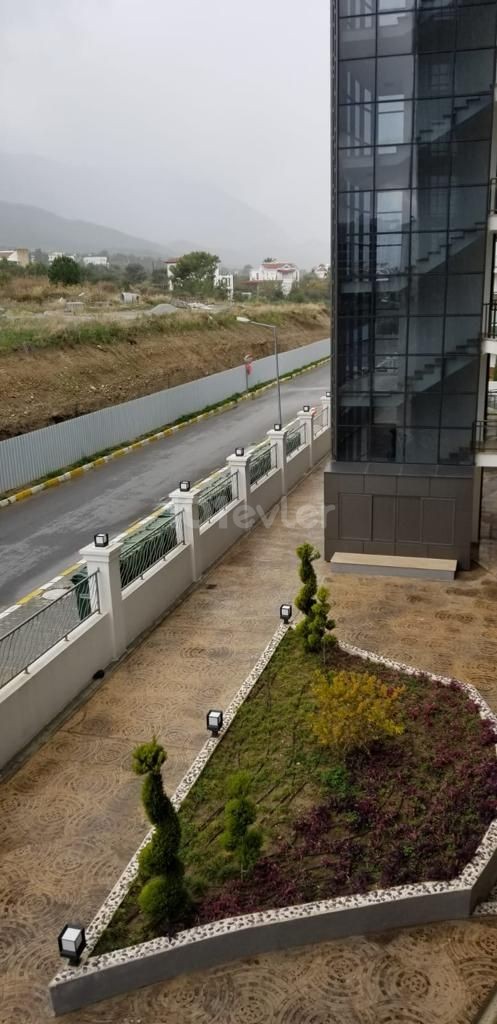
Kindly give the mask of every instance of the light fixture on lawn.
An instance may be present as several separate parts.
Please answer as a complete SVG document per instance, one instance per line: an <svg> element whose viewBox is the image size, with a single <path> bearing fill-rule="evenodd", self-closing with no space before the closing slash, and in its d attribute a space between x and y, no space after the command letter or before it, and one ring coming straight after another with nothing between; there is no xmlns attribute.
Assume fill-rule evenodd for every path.
<svg viewBox="0 0 497 1024"><path fill-rule="evenodd" d="M244 456L245 452L244 447L240 446L240 447L235 448L235 455L239 457Z"/></svg>
<svg viewBox="0 0 497 1024"><path fill-rule="evenodd" d="M282 604L280 607L280 617L285 624L289 623L292 617L292 604Z"/></svg>
<svg viewBox="0 0 497 1024"><path fill-rule="evenodd" d="M223 725L223 711L211 709L207 714L206 719L207 723L207 727L213 737L217 737Z"/></svg>
<svg viewBox="0 0 497 1024"><path fill-rule="evenodd" d="M331 391L327 391L326 394L326 396L327 398L331 398Z"/></svg>
<svg viewBox="0 0 497 1024"><path fill-rule="evenodd" d="M58 937L58 943L60 955L70 960L71 963L78 964L82 953L86 946L85 929L77 925L67 924L62 930Z"/></svg>
<svg viewBox="0 0 497 1024"><path fill-rule="evenodd" d="M179 486L179 490L182 492L186 492L190 491L190 487L191 487L190 481L186 480L181 480Z"/></svg>
<svg viewBox="0 0 497 1024"><path fill-rule="evenodd" d="M303 405L303 411L306 412L310 412L310 406L308 405Z"/></svg>
<svg viewBox="0 0 497 1024"><path fill-rule="evenodd" d="M282 427L282 424L280 423L275 423L274 426L274 430L277 431L281 431Z"/></svg>
<svg viewBox="0 0 497 1024"><path fill-rule="evenodd" d="M108 533L99 533L94 535L94 545L97 547L107 547L109 543L109 537Z"/></svg>

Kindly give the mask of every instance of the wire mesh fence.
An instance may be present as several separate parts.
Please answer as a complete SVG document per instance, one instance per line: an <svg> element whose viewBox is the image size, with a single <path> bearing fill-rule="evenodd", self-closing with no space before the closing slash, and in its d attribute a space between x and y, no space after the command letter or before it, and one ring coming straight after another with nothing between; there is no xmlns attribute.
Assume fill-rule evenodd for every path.
<svg viewBox="0 0 497 1024"><path fill-rule="evenodd" d="M290 428L286 435L286 453L287 457L295 452L306 443L306 435L305 424L297 424Z"/></svg>
<svg viewBox="0 0 497 1024"><path fill-rule="evenodd" d="M137 579L143 576L147 570L162 560L176 547L185 543L184 534L183 512L175 513L171 512L167 517L162 516L159 523L138 540L122 550L120 558L120 568L121 588L124 589Z"/></svg>
<svg viewBox="0 0 497 1024"><path fill-rule="evenodd" d="M329 423L329 410L328 406L325 406L315 414L313 420L313 436L315 437L328 427Z"/></svg>
<svg viewBox="0 0 497 1024"><path fill-rule="evenodd" d="M31 665L60 641L68 638L72 631L83 621L100 610L98 582L98 571L88 576L81 571L79 581L60 596L0 638L0 688L20 673L24 671L28 672Z"/></svg>
<svg viewBox="0 0 497 1024"><path fill-rule="evenodd" d="M201 526L212 519L217 513L237 499L239 495L238 472L223 476L204 488L199 492L198 511L199 525Z"/></svg>

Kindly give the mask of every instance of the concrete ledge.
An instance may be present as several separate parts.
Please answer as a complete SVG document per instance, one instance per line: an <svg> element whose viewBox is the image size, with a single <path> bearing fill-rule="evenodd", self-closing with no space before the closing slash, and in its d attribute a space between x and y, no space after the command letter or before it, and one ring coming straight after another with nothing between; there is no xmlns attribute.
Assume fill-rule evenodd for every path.
<svg viewBox="0 0 497 1024"><path fill-rule="evenodd" d="M457 568L457 560L449 559L425 558L346 552L335 552L330 561L331 572L347 574L398 576L444 581L453 581Z"/></svg>

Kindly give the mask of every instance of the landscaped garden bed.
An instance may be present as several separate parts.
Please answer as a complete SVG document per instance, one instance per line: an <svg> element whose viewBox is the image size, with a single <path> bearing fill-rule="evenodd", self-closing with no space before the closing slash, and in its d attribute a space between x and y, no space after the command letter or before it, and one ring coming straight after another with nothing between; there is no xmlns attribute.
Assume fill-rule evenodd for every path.
<svg viewBox="0 0 497 1024"><path fill-rule="evenodd" d="M289 630L180 808L181 842L168 852L177 883L177 908L173 916L157 914L158 900L142 901L143 890L151 878L150 866L134 883L93 952L99 954L228 917L424 881L445 881L456 877L473 856L497 810L497 770L494 726L480 717L478 706L456 682L446 685L363 660L330 643L309 643L309 633ZM167 762L163 776L167 787Z"/></svg>

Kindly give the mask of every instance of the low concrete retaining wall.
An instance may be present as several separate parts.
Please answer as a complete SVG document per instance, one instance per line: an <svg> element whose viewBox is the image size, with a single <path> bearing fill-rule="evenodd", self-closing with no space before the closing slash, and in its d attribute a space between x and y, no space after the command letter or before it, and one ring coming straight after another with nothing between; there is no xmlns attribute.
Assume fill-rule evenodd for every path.
<svg viewBox="0 0 497 1024"><path fill-rule="evenodd" d="M62 971L51 983L49 989L53 1009L57 1015L191 971L217 966L240 958L332 939L448 920L468 918L477 900L485 896L497 879L497 818L489 828L474 857L457 878L449 882L429 882L380 890L363 895L343 897L228 919L178 933L174 939L159 938L146 943L93 958L88 957L137 875L137 854L132 860L87 931L88 947L83 966ZM265 668L289 627L280 627L226 712L224 734ZM222 737L207 742L172 798L177 808L199 777ZM426 673L342 643L342 649L368 660L393 667L407 674L428 676L435 683L449 686L454 680ZM497 726L497 719L474 686L457 683L479 707L480 715ZM148 832L141 849L151 836Z"/></svg>
<svg viewBox="0 0 497 1024"><path fill-rule="evenodd" d="M173 551L166 559L146 572L143 577L137 580L124 590L122 596L126 643L127 647L154 623L162 617L167 611L191 585L193 580L191 553L188 547L182 546Z"/></svg>
<svg viewBox="0 0 497 1024"><path fill-rule="evenodd" d="M30 667L29 674L20 674L0 689L0 768L13 758L84 690L91 681L95 672L106 668L113 659L109 626L109 615L94 615L75 629L67 640L60 641Z"/></svg>
<svg viewBox="0 0 497 1024"><path fill-rule="evenodd" d="M239 498L199 529L196 509L199 495L209 480L186 493L174 492L169 503L182 517L184 542L122 592L120 576L120 555L123 541L115 541L103 549L90 545L81 552L89 572L97 572L101 615L90 619L70 634L69 639L58 644L29 668L29 674L23 673L0 689L0 769L21 752L46 726L86 688L95 671L105 668L123 655L129 645L167 613L168 609L254 524L259 516L278 503L286 490L295 486L316 460L310 445L312 423L306 422L306 444L287 461L285 451L286 428L279 432L269 431L271 444L275 449L275 468L252 489L250 485L250 451L242 457L230 456L228 460L232 473L236 472ZM324 432L322 444L330 448L330 429ZM211 482L226 473L226 469L213 475ZM323 408L327 407L329 399L323 398Z"/></svg>

